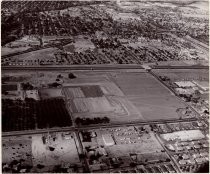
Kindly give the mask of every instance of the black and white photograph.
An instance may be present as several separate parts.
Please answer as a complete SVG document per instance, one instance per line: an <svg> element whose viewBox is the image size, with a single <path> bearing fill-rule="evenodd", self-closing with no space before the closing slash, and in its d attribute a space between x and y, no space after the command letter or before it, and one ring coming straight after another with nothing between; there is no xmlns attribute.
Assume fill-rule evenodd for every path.
<svg viewBox="0 0 210 174"><path fill-rule="evenodd" d="M0 173L209 173L209 0L1 0L1 169Z"/></svg>

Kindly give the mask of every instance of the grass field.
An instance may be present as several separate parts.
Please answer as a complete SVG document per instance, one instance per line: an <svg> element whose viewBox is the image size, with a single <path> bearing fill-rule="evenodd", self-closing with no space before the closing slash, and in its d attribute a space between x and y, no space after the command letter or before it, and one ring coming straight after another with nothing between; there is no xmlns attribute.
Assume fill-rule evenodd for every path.
<svg viewBox="0 0 210 174"><path fill-rule="evenodd" d="M120 88L124 93L129 100L134 104L145 120L171 119L179 118L178 117L177 111L176 113L177 108L183 108L185 107L184 103L183 103L174 96L173 96L171 92L167 89L151 75L146 73L123 73L116 75L114 78L116 82Z"/></svg>

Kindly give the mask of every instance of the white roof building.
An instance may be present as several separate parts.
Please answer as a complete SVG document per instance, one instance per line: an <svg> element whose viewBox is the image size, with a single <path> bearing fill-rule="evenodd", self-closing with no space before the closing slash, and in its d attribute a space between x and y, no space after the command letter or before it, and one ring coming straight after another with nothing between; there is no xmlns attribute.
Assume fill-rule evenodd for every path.
<svg viewBox="0 0 210 174"><path fill-rule="evenodd" d="M186 88L195 87L196 85L190 81L177 81L179 82L174 82L175 84L181 88Z"/></svg>
<svg viewBox="0 0 210 174"><path fill-rule="evenodd" d="M25 97L28 98L32 98L36 100L39 100L39 97L38 90L26 90L25 93L26 93Z"/></svg>
<svg viewBox="0 0 210 174"><path fill-rule="evenodd" d="M114 140L113 139L111 134L103 134L102 136L105 146L111 146L115 144Z"/></svg>
<svg viewBox="0 0 210 174"><path fill-rule="evenodd" d="M193 81L193 83L199 87L204 91L208 91L209 89L209 82L205 81Z"/></svg>

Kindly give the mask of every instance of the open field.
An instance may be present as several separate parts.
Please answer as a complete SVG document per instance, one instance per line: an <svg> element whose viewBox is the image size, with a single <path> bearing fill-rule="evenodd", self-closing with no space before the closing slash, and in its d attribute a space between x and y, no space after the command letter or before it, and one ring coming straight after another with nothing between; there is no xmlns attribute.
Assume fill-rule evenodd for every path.
<svg viewBox="0 0 210 174"><path fill-rule="evenodd" d="M167 141L178 139L182 141L188 141L197 140L205 138L204 134L199 130L186 130L184 131L179 131L171 133L163 134L159 135L162 136L160 137Z"/></svg>
<svg viewBox="0 0 210 174"><path fill-rule="evenodd" d="M59 50L55 48L48 48L46 49L35 51L28 53L23 54L15 56L12 56L11 59L14 60L31 61L29 60L33 61L36 60L36 61L40 60L38 61L45 60L51 60L55 59L54 57L54 53L57 53L55 52Z"/></svg>
<svg viewBox="0 0 210 174"><path fill-rule="evenodd" d="M202 81L209 81L209 71L206 69L155 69L151 70L153 71L159 76L166 76L172 80L173 81L184 81L182 80L189 81L193 80Z"/></svg>
<svg viewBox="0 0 210 174"><path fill-rule="evenodd" d="M56 165L72 165L76 164L81 167L79 156L80 151L77 143L75 142L77 141L74 133L70 132L58 132L60 133L38 134L34 134L30 136L23 135L19 136L3 137L2 144L3 142L2 161L3 164L8 164L8 167L13 169L13 172L19 172L21 168L27 168L27 171L38 173L41 172L46 172L53 171ZM15 165L19 166L15 170ZM40 164L43 167L39 167Z"/></svg>
<svg viewBox="0 0 210 174"><path fill-rule="evenodd" d="M32 154L31 143L32 139L27 136L24 136L20 137L13 137L3 138L2 141L2 163L10 163L14 160L18 160L23 159L23 164L30 165L32 165Z"/></svg>
<svg viewBox="0 0 210 174"><path fill-rule="evenodd" d="M116 82L120 88L124 93L129 100L133 103L142 115L144 119L149 120L167 119L171 119L178 118L177 109L180 108L185 108L185 104L183 103L174 96L171 93L168 89L167 89L159 82L153 77L149 74L145 73L123 73L116 75L114 78Z"/></svg>
<svg viewBox="0 0 210 174"><path fill-rule="evenodd" d="M63 90L59 89L52 89L48 88L50 89L41 89L39 90L39 94L41 98L42 99L46 99L58 97L63 97L62 93L60 92Z"/></svg>
<svg viewBox="0 0 210 174"><path fill-rule="evenodd" d="M43 143L42 139L42 135L33 135L32 140L32 145L33 165L35 166L38 164L44 164L47 166L53 166L64 163L72 163L72 164L80 162L77 149L77 148L72 134L72 138L68 139L66 139L59 133L57 133L56 138L56 139L54 142L52 139L46 144ZM52 151L47 148L49 146L54 148L56 148Z"/></svg>
<svg viewBox="0 0 210 174"><path fill-rule="evenodd" d="M91 39L83 39L85 38L81 36L77 36L76 38L75 36L75 41L72 45L72 43L64 46L65 51L70 52L74 52L74 51L78 52L82 52L88 50L93 50L95 48L94 44L89 40Z"/></svg>
<svg viewBox="0 0 210 174"><path fill-rule="evenodd" d="M23 51L27 50L31 47L20 47L16 48L2 47L1 50L1 54L2 56L7 55L14 53L20 52Z"/></svg>

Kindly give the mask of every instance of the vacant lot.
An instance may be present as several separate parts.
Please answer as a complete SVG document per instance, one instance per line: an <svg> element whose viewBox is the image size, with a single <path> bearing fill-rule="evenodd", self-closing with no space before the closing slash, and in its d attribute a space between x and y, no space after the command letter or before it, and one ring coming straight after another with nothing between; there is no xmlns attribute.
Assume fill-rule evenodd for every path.
<svg viewBox="0 0 210 174"><path fill-rule="evenodd" d="M36 60L39 61L37 60L41 61L39 60L50 60L54 59L54 52L55 54L58 50L59 49L51 48L46 48L48 49L37 50L39 51L34 51L27 53L22 54L20 55L12 56L11 59L14 60L34 60L32 61Z"/></svg>
<svg viewBox="0 0 210 174"><path fill-rule="evenodd" d="M62 92L61 94L61 89L56 89L58 88L54 89L48 89L50 88L46 89L40 89L39 92L41 99L46 99L58 97L63 97Z"/></svg>
<svg viewBox="0 0 210 174"><path fill-rule="evenodd" d="M85 39L81 36L77 36L79 37L75 37L75 43L66 45L65 44L64 48L67 52L71 52L75 51L78 52L82 52L90 49L91 50L95 48L94 44L92 43L90 39Z"/></svg>
<svg viewBox="0 0 210 174"><path fill-rule="evenodd" d="M201 139L205 138L204 134L199 130L187 130L185 131L179 131L171 133L163 134L160 135L161 137L167 141L178 139L180 139L182 141L189 141Z"/></svg>
<svg viewBox="0 0 210 174"><path fill-rule="evenodd" d="M178 116L177 111L176 113L177 108L183 108L185 107L184 103L183 103L174 96L173 96L171 92L166 88L151 75L147 73L123 73L116 75L114 78L116 82L120 88L131 102L136 106L138 110L142 115L144 119L148 120L169 119L173 119L178 118Z"/></svg>
<svg viewBox="0 0 210 174"><path fill-rule="evenodd" d="M18 52L24 51L30 48L30 47L27 46L25 47L12 48L6 47L2 47L1 50L1 54L2 56L12 54Z"/></svg>
<svg viewBox="0 0 210 174"><path fill-rule="evenodd" d="M18 160L22 159L23 163L23 164L32 165L31 140L31 138L27 136L22 136L20 137L12 137L2 138L2 163L10 163L14 160L20 161Z"/></svg>
<svg viewBox="0 0 210 174"><path fill-rule="evenodd" d="M63 138L59 132L58 134L57 132L55 141L52 140L48 143L44 144L42 140L42 135L33 135L32 138L32 149L33 161L33 165L35 166L38 164L43 164L46 166L54 165L58 165L64 163L69 163L74 164L80 162L79 159L77 149L74 138L68 139ZM48 146L55 148L53 151L49 150Z"/></svg>
<svg viewBox="0 0 210 174"><path fill-rule="evenodd" d="M206 69L154 69L156 70L152 70L159 76L166 76L173 81L193 81L191 80L200 81L209 81L209 71Z"/></svg>

